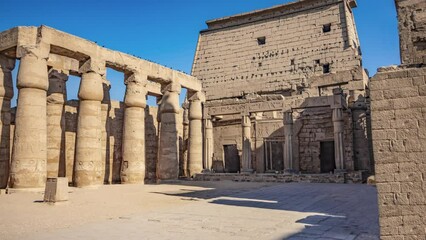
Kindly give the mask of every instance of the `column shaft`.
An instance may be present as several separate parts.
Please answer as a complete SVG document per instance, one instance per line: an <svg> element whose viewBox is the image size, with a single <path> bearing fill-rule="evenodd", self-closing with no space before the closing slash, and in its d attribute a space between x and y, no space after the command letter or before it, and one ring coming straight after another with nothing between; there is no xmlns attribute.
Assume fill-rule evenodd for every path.
<svg viewBox="0 0 426 240"><path fill-rule="evenodd" d="M242 117L242 164L241 169L242 167L242 172L250 172L252 171L251 166L251 121L249 116L247 115L246 115Z"/></svg>
<svg viewBox="0 0 426 240"><path fill-rule="evenodd" d="M64 104L66 100L66 82L68 79L68 75L59 71L52 69L49 73L49 86L47 96L47 140L48 138L47 147L47 177L65 177L65 127Z"/></svg>
<svg viewBox="0 0 426 240"><path fill-rule="evenodd" d="M125 104L126 106L124 114L123 137L123 161L121 173L121 182L130 184L135 183L144 183L145 177L145 118L146 96L146 92L144 83L147 77L145 76L132 75L134 76L127 80L127 84L125 100Z"/></svg>
<svg viewBox="0 0 426 240"><path fill-rule="evenodd" d="M211 119L206 119L205 124L205 148L204 152L205 154L205 167L203 167L207 170L211 170L212 169L213 155L214 140L213 139L213 127Z"/></svg>
<svg viewBox="0 0 426 240"><path fill-rule="evenodd" d="M188 154L189 134L189 102L186 101L183 105L183 110L184 108L183 115L183 147L181 163L180 167L182 168L182 172L180 174L185 177L189 176L188 173Z"/></svg>
<svg viewBox="0 0 426 240"><path fill-rule="evenodd" d="M293 129L293 119L292 112L284 112L284 133L285 137L284 150L284 170L290 170L290 172L293 168L293 151L292 147Z"/></svg>
<svg viewBox="0 0 426 240"><path fill-rule="evenodd" d="M103 97L102 76L94 72L83 73L81 81L79 93L80 102L79 103L75 156L74 175L74 186L79 187L94 186L103 184L104 176L103 162L101 150L101 130L102 126L101 121L101 101Z"/></svg>
<svg viewBox="0 0 426 240"><path fill-rule="evenodd" d="M179 111L179 101L180 85L175 84L171 84L165 88L163 97L161 102L160 113L161 120L159 138L159 155L157 163L157 179L161 180L174 179L178 179L179 169L179 142L177 124L177 119Z"/></svg>
<svg viewBox="0 0 426 240"><path fill-rule="evenodd" d="M10 101L13 96L13 81L11 72L14 68L15 64L15 59L10 59L4 56L0 56L0 105L1 109L0 110L1 114L0 119L0 181L0 189L3 189L7 187L9 178L10 148L10 136L11 106Z"/></svg>
<svg viewBox="0 0 426 240"><path fill-rule="evenodd" d="M339 170L343 170L345 169L344 162L344 144L343 139L344 127L343 116L343 112L342 108L336 108L334 109L333 110L333 119L334 131L335 153L335 157L336 169Z"/></svg>
<svg viewBox="0 0 426 240"><path fill-rule="evenodd" d="M203 148L202 119L202 105L201 101L197 99L198 100L190 100L189 117L189 150L188 148L189 153L188 164L189 176L192 176L198 173L201 173L203 169Z"/></svg>
<svg viewBox="0 0 426 240"><path fill-rule="evenodd" d="M18 101L15 122L14 144L13 145L10 178L10 186L14 188L40 188L44 187L46 179L47 139L46 99L48 86L48 76L46 59L38 57L31 53L21 57L18 77L18 81L17 85L19 90Z"/></svg>

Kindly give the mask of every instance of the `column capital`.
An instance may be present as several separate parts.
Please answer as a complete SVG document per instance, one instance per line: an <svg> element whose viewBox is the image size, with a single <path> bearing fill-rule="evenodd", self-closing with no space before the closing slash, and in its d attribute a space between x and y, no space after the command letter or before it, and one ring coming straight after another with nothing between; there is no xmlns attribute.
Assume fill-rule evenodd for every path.
<svg viewBox="0 0 426 240"><path fill-rule="evenodd" d="M35 49L29 48L28 50L34 50L34 52L27 51L25 55L21 53L21 57L18 74L17 85L18 89L25 88L31 88L38 89L46 91L48 90L48 73L47 62L46 58L40 56L33 53L38 51Z"/></svg>
<svg viewBox="0 0 426 240"><path fill-rule="evenodd" d="M147 93L146 89L146 85L136 82L129 82L126 87L126 91L125 95L124 102L127 107L136 107L145 108L146 106L146 93Z"/></svg>
<svg viewBox="0 0 426 240"><path fill-rule="evenodd" d="M163 96L161 100L160 111L162 113L179 113L180 109L179 100L179 96L181 89L181 88L180 84L175 83L171 83L168 85L163 87L162 91L164 95Z"/></svg>
<svg viewBox="0 0 426 240"><path fill-rule="evenodd" d="M203 114L202 103L199 99L195 100L190 100L189 107L189 120L200 120L203 118Z"/></svg>
<svg viewBox="0 0 426 240"><path fill-rule="evenodd" d="M83 73L81 80L80 87L78 95L79 99L82 100L102 101L103 99L103 84L102 86L103 79L101 75L97 73L93 72L85 72L87 73Z"/></svg>
<svg viewBox="0 0 426 240"><path fill-rule="evenodd" d="M213 124L211 119L205 119L205 128L208 129L213 129Z"/></svg>
<svg viewBox="0 0 426 240"><path fill-rule="evenodd" d="M332 118L333 122L342 122L344 120L343 113L343 109L341 108L334 108L333 111Z"/></svg>
<svg viewBox="0 0 426 240"><path fill-rule="evenodd" d="M242 126L245 127L251 127L251 120L249 115L242 115Z"/></svg>
<svg viewBox="0 0 426 240"><path fill-rule="evenodd" d="M293 112L291 111L286 111L285 113L284 111L283 118L284 125L289 125L293 124Z"/></svg>
<svg viewBox="0 0 426 240"><path fill-rule="evenodd" d="M15 68L15 64L16 60L12 58L7 57L3 55L0 55L0 67L3 72L10 72Z"/></svg>

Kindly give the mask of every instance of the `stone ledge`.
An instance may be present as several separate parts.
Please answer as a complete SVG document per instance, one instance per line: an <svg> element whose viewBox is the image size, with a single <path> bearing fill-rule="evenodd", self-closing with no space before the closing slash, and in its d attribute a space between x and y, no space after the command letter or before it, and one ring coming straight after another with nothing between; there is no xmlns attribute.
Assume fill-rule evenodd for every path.
<svg viewBox="0 0 426 240"><path fill-rule="evenodd" d="M262 174L230 173L205 173L197 174L192 180L199 181L224 181L224 180L240 182L273 182L286 183L295 182L318 183L354 183L359 184L363 183L366 178L364 171L356 171L352 172L335 174L291 174L287 173L281 174L267 174L269 173Z"/></svg>

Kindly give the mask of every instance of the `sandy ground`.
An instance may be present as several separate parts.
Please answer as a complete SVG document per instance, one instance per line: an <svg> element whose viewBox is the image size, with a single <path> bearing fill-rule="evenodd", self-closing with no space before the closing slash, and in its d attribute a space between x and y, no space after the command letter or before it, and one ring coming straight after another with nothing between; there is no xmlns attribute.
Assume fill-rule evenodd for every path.
<svg viewBox="0 0 426 240"><path fill-rule="evenodd" d="M229 181L213 182L202 182L182 181L171 184L151 185L106 185L96 189L84 189L70 188L70 200L64 203L48 204L42 202L43 193L14 193L0 196L0 239L156 239L340 239L378 239L378 225L376 192L375 187L364 185L315 184L238 183Z"/></svg>

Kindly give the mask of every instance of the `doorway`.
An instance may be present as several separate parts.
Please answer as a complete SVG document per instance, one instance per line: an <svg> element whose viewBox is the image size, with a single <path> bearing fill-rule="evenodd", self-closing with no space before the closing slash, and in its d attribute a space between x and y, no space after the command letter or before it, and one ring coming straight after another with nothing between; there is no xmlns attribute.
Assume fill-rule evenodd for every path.
<svg viewBox="0 0 426 240"><path fill-rule="evenodd" d="M282 171L284 170L283 153L284 139L270 138L266 139L264 139L264 150L265 168L266 172L271 172Z"/></svg>
<svg viewBox="0 0 426 240"><path fill-rule="evenodd" d="M240 160L238 152L237 145L233 144L235 145L225 145L223 146L224 150L225 166L225 171L228 173L236 173L240 171Z"/></svg>
<svg viewBox="0 0 426 240"><path fill-rule="evenodd" d="M334 142L335 141L326 141L324 142L320 142L320 159L321 173L328 173L333 172L336 167L335 164Z"/></svg>

